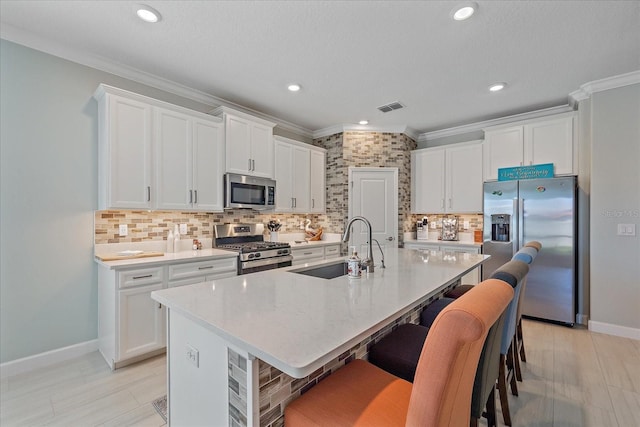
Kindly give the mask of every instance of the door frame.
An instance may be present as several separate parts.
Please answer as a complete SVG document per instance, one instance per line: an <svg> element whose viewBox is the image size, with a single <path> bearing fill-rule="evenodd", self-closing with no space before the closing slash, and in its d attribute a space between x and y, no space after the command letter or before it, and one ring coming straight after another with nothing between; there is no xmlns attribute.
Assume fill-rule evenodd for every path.
<svg viewBox="0 0 640 427"><path fill-rule="evenodd" d="M348 166L348 212L347 221L352 218L353 206L353 199L352 195L353 187L353 174L359 172L376 173L383 173L387 174L392 171L393 175L393 184L396 191L393 192L393 210L396 219L395 224L395 228L394 243L395 247L399 247L399 231L400 227L399 210L399 167L362 167Z"/></svg>

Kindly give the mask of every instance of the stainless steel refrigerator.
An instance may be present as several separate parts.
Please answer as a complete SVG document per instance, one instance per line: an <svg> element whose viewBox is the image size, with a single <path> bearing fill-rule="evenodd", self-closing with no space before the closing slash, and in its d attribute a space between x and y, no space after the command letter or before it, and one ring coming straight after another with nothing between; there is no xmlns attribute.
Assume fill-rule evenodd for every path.
<svg viewBox="0 0 640 427"><path fill-rule="evenodd" d="M522 308L522 314L529 317L543 319L573 325L576 317L577 214L576 186L576 177L537 179L514 181L488 182L484 184L484 215L483 252L492 256L483 266L483 279L488 278L494 270L509 260L528 241L535 240L542 243L542 249L529 270Z"/></svg>

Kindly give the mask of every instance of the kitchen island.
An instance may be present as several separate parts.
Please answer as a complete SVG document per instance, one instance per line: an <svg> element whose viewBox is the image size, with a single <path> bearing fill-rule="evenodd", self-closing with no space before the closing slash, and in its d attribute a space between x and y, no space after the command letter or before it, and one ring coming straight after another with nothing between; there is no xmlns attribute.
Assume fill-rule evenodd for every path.
<svg viewBox="0 0 640 427"><path fill-rule="evenodd" d="M229 425L266 426L279 424L286 404L326 376L354 358L366 358L369 346L400 323L417 322L422 307L456 284L459 278L482 263L488 256L461 253L456 256L402 249L387 249L385 255L386 270L376 266L376 272L356 280L343 276L325 280L295 272L321 265L336 264L335 260L256 273L176 288L152 292L152 298L168 308L168 374L169 423L176 425Z"/></svg>

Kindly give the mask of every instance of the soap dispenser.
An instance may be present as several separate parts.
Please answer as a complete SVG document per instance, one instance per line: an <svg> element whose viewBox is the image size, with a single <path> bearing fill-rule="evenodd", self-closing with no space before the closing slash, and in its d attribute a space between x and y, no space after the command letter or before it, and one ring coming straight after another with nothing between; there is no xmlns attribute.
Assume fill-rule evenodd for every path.
<svg viewBox="0 0 640 427"><path fill-rule="evenodd" d="M172 252L179 252L180 241L180 237L179 228L177 224L174 227L174 251Z"/></svg>
<svg viewBox="0 0 640 427"><path fill-rule="evenodd" d="M166 251L167 253L171 253L174 252L174 248L175 240L173 230L170 229L168 233L167 240L167 246Z"/></svg>

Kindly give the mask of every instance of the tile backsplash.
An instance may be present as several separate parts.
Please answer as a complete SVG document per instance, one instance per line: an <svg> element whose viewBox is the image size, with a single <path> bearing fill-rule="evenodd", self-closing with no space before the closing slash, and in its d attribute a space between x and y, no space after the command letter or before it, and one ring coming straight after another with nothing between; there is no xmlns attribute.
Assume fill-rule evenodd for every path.
<svg viewBox="0 0 640 427"><path fill-rule="evenodd" d="M167 211L115 210L95 211L95 244L141 242L160 240L166 240L169 230L173 230L175 224L187 224L188 231L186 235L188 239L213 238L213 225L228 223L266 223L272 219L278 219L282 224L281 233L289 233L300 232L299 226L300 222L310 218L313 228L321 227L328 232L326 215L308 214L272 214L261 213L251 210L238 209L215 213ZM119 224L128 224L128 235L123 237L119 236Z"/></svg>
<svg viewBox="0 0 640 427"><path fill-rule="evenodd" d="M477 229L482 230L483 228L483 214L411 214L411 222L412 226L410 230L404 230L416 232L416 222L426 216L429 222L429 230L433 231L441 229L442 219L446 217L451 217L456 216L459 218L458 229L461 232L468 231L472 232ZM464 222L469 221L469 228L464 230ZM435 220L436 226L435 230L432 228L432 224Z"/></svg>

